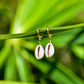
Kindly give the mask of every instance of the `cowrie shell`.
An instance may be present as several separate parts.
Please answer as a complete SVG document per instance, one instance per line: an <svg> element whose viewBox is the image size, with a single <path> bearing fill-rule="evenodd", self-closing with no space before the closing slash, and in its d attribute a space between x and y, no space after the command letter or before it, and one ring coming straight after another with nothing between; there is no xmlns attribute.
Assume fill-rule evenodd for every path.
<svg viewBox="0 0 84 84"><path fill-rule="evenodd" d="M52 43L48 43L45 48L45 53L46 57L52 57L53 56L55 51L54 48L53 44Z"/></svg>
<svg viewBox="0 0 84 84"><path fill-rule="evenodd" d="M38 59L42 59L44 55L44 50L42 46L41 45L37 45L39 46L36 46L35 51L35 57Z"/></svg>

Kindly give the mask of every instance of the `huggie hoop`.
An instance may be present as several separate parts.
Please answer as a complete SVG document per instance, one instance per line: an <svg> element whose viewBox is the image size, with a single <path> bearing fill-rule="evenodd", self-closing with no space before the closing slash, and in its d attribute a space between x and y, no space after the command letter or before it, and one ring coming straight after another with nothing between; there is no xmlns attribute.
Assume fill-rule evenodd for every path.
<svg viewBox="0 0 84 84"><path fill-rule="evenodd" d="M49 28L48 27L50 26L47 26L47 31L50 41L51 44L51 37L53 35L49 33Z"/></svg>
<svg viewBox="0 0 84 84"><path fill-rule="evenodd" d="M39 45L41 45L41 41L40 43L42 36L40 36L39 32L39 28L37 28L37 34L39 38Z"/></svg>

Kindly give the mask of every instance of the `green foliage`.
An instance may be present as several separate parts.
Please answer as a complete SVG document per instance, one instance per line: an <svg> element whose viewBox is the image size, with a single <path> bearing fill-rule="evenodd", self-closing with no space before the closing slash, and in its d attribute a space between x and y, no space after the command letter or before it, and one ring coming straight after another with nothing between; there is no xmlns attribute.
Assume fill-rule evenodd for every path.
<svg viewBox="0 0 84 84"><path fill-rule="evenodd" d="M0 84L40 84L38 83L27 83L15 82L10 82L4 81L0 81Z"/></svg>
<svg viewBox="0 0 84 84"><path fill-rule="evenodd" d="M5 81L0 81L0 84L25 84L29 84L26 82L37 82L41 84L83 84L84 81L82 80L84 77L84 75L78 75L81 74L79 73L84 74L84 67L81 65L82 66L82 70L76 69L79 71L77 72L74 68L78 65L73 61L72 54L69 52L73 52L74 53L73 57L77 57L81 60L84 60L84 46L82 46L84 43L84 22L76 24L68 22L72 19L73 21L73 17L77 16L80 12L84 10L84 1L82 0L19 0L17 6L18 4L17 9L14 17L14 14L8 7L6 3L10 1L8 0L3 0L2 3L2 5L0 5L0 17L3 16L5 16L9 18L11 25L10 29L8 34L1 34L0 37L1 40L6 40L3 47L0 52L0 75L3 70L4 70L4 76L2 76L4 80ZM34 55L34 50L37 44L38 44L37 35L37 31L36 33L37 27L40 27L40 33L43 37L41 43L43 46L44 47L49 41L46 30L46 26L49 25L50 29L49 27L50 32L52 35L52 42L55 47L56 51L57 49L58 51L54 52L57 53L51 58L47 58L45 57L41 60L37 60ZM68 53L70 55L70 59L65 58L65 62L66 61L68 60L68 62L67 62L63 64L61 60L63 60L61 56L61 52L60 51L59 53L59 48L63 48L67 45L67 53L65 52L64 51L64 49L61 50L65 53L64 54L65 57L66 55ZM23 83L13 82L7 82L10 81L20 81ZM80 64L79 61L74 58L77 63ZM72 25L66 26L66 24L74 24ZM75 67L71 67L73 66L74 63L75 65ZM15 10L15 7L14 9L11 10ZM69 60L70 60L71 60L70 63ZM81 43L81 47L80 45Z"/></svg>
<svg viewBox="0 0 84 84"><path fill-rule="evenodd" d="M82 46L74 45L73 47L72 45L72 50L76 55L76 56L82 60L84 60L84 47Z"/></svg>

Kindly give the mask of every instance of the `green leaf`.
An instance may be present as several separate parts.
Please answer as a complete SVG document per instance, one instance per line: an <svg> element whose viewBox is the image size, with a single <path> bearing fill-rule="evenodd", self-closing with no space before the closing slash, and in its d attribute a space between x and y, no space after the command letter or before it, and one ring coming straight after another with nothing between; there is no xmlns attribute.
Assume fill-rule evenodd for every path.
<svg viewBox="0 0 84 84"><path fill-rule="evenodd" d="M17 76L16 73L15 58L13 54L12 56L10 53L9 59L6 65L4 78L6 80L12 80L12 81L16 80L17 77L15 76Z"/></svg>
<svg viewBox="0 0 84 84"><path fill-rule="evenodd" d="M29 52L24 49L21 50L24 52L18 52L22 54L20 55L24 57L22 58L24 58L37 67L44 73L47 73L51 67L50 64L46 63L48 62L44 63L44 61L40 60L36 60L35 57L34 58L31 54L27 53ZM39 64L38 65L38 63L39 63ZM45 65L45 66L44 67L44 65Z"/></svg>
<svg viewBox="0 0 84 84"><path fill-rule="evenodd" d="M84 47L79 45L74 45L72 46L71 47L71 48L75 55L79 58L83 60L84 60Z"/></svg>
<svg viewBox="0 0 84 84"><path fill-rule="evenodd" d="M5 44L5 45L1 51L0 54L0 70L6 60L11 50L11 46L9 44Z"/></svg>
<svg viewBox="0 0 84 84"><path fill-rule="evenodd" d="M53 69L49 76L52 80L60 84L64 83L64 84L68 83L66 84L83 84L83 81L74 74L71 70L67 68L63 65L61 64L57 64L56 68ZM61 80L61 81L60 82L60 80Z"/></svg>
<svg viewBox="0 0 84 84"><path fill-rule="evenodd" d="M49 76L51 80L52 80L57 83L62 84L62 83L67 84L83 84L82 80L75 75L71 70L65 67L61 64L62 65L58 64L55 66L51 64L47 61L44 61L35 59L35 57L34 57L25 50L23 48L23 52L20 52L24 58L35 66L41 71Z"/></svg>
<svg viewBox="0 0 84 84"><path fill-rule="evenodd" d="M24 0L23 2L23 0L19 2L19 4L16 14L15 18L14 25L11 26L11 30L10 33L20 33L25 32L30 29L34 30L35 29L38 27L41 27L42 28L48 25L50 25L52 27L58 25L62 25L64 23L69 20L79 12L84 9L84 5L83 3L84 1L76 0L73 1L73 0L68 1L64 0L58 0L60 1L52 0L54 1L50 0L39 0L41 1L37 0L33 0L35 1L29 0Z"/></svg>
<svg viewBox="0 0 84 84"><path fill-rule="evenodd" d="M16 61L16 63L19 75L21 81L24 82L30 82L31 80L30 70L28 69L26 64L24 60L21 56L17 51L15 51Z"/></svg>
<svg viewBox="0 0 84 84"><path fill-rule="evenodd" d="M75 44L84 44L84 33L83 33L72 43Z"/></svg>
<svg viewBox="0 0 84 84"><path fill-rule="evenodd" d="M41 17L38 21L37 23L36 21L36 24L35 24L29 28L33 29L32 28L34 29L37 28L37 27L41 27L41 28L46 26L47 25L51 26L52 27L56 25L57 26L61 25L72 18L76 13L84 9L84 7L83 2L78 0L70 1L63 0L59 0L58 4L56 4L52 7L54 8L51 8L51 10L47 12L49 13L46 13L46 16L44 13L43 17L39 16L40 17ZM30 24L32 25L34 23L31 22ZM34 26L35 28L33 28Z"/></svg>
<svg viewBox="0 0 84 84"><path fill-rule="evenodd" d="M0 84L40 84L38 83L26 83L20 82L8 81L0 81Z"/></svg>

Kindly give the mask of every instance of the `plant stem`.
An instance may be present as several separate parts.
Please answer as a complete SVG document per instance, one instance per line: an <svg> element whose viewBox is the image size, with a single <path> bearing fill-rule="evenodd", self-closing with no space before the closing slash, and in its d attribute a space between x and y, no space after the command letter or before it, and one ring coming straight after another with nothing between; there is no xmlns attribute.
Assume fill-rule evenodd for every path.
<svg viewBox="0 0 84 84"><path fill-rule="evenodd" d="M5 39L10 39L19 38L28 37L26 38L33 37L37 37L37 31L35 30L36 31L27 32L29 33L25 33L11 34L4 34L0 35L0 39L4 40ZM82 24L70 25L70 26L56 27L50 28L49 30L52 34L55 33L59 33L69 30L76 29L82 27L84 27L84 23L80 23ZM47 36L46 29L42 29L44 30L41 30L40 34L41 32L41 35L45 36L46 34Z"/></svg>

